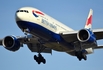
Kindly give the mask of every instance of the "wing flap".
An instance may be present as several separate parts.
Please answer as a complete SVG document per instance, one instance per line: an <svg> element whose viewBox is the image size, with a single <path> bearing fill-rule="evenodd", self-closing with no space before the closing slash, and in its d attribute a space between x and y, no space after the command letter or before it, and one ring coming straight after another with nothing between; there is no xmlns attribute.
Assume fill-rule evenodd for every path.
<svg viewBox="0 0 103 70"><path fill-rule="evenodd" d="M77 40L77 35L78 31L69 31L67 32L63 32L62 31L61 36L65 41L70 42L77 41L78 39Z"/></svg>
<svg viewBox="0 0 103 70"><path fill-rule="evenodd" d="M103 49L103 45L99 45L96 47L93 48L95 49Z"/></svg>
<svg viewBox="0 0 103 70"><path fill-rule="evenodd" d="M27 45L29 49L33 52L38 52L38 46L37 48L36 43L28 43ZM52 53L52 49L48 48L44 46L41 47L45 49L41 52L44 53Z"/></svg>
<svg viewBox="0 0 103 70"><path fill-rule="evenodd" d="M103 29L94 29L93 31L94 35L95 33L96 39L97 40L103 39Z"/></svg>
<svg viewBox="0 0 103 70"><path fill-rule="evenodd" d="M2 40L4 39L0 39L0 45L2 45Z"/></svg>

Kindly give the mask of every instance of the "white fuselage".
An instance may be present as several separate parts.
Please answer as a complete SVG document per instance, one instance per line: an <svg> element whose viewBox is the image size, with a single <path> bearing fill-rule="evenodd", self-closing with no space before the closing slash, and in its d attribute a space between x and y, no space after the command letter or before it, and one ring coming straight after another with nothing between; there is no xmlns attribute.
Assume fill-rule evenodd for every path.
<svg viewBox="0 0 103 70"><path fill-rule="evenodd" d="M29 29L31 34L34 34L42 38L46 38L44 39L49 41L50 40L54 41L54 40L56 41L55 38L56 40L57 38L57 42L55 42L53 42L45 44L47 46L54 49L54 50L63 51L68 51L68 48L70 51L70 48L66 46L68 45L68 46L70 45L66 44L63 42L63 44L60 44L56 43L58 42L62 42L61 41L59 34L66 31L72 31L74 30L70 28L58 21L44 13L39 10L35 8L29 7L22 7L24 8L20 8L16 13L16 21L18 25L22 30L25 29Z"/></svg>
<svg viewBox="0 0 103 70"><path fill-rule="evenodd" d="M40 13L34 13L38 15L38 17L34 17L32 13L34 12L32 12L33 10L37 11L41 12L41 11L35 8L27 7L25 7L18 10L28 10L29 13L21 12L17 13L17 16L21 19L16 18L16 21L22 20L23 21L28 21L33 22L46 28L49 30L54 31L52 32L59 33L65 31L72 31L74 30L68 27L62 23L58 21L53 18L42 12L44 15L38 14ZM57 27L55 28L51 27L53 26ZM44 19L44 24L43 22Z"/></svg>

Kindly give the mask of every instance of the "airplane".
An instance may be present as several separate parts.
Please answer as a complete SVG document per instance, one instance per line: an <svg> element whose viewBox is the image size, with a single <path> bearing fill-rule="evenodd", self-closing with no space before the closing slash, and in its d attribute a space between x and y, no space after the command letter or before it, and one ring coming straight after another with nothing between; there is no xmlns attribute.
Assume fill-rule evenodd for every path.
<svg viewBox="0 0 103 70"><path fill-rule="evenodd" d="M43 12L35 8L31 7L23 7L19 9L18 9L15 14L15 18L17 26L19 27L24 34L24 36L18 36L10 35L5 37L1 39L0 40L0 45L1 45L6 49L14 52L20 49L21 46L22 48L24 44L26 44L28 48L29 48L31 52L37 52L38 54L39 55L34 55L34 59L38 64L42 63L44 64L46 63L46 59L43 57L41 53L48 53L52 54L52 50L54 50L60 52L66 52L66 53L76 57L81 61L82 59L87 60L87 55L93 53L95 49L99 49L103 48L103 46L97 44L97 40L103 39L103 29L92 29L92 23L93 11L94 10L90 9L84 28L83 28L79 30L74 30L71 28L67 26L53 18L49 16Z"/></svg>

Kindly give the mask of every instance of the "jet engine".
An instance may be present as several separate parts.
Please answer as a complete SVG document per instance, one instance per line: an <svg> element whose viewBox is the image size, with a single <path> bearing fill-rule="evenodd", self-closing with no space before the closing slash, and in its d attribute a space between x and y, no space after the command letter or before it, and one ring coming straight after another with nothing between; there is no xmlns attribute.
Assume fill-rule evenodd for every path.
<svg viewBox="0 0 103 70"><path fill-rule="evenodd" d="M16 37L12 36L7 36L3 39L2 43L5 49L6 47L6 49L11 51L15 51L19 50L20 46L20 42L18 41Z"/></svg>
<svg viewBox="0 0 103 70"><path fill-rule="evenodd" d="M89 43L97 41L96 40L94 33L90 30L88 29L82 29L77 33L77 37L80 42L89 42Z"/></svg>

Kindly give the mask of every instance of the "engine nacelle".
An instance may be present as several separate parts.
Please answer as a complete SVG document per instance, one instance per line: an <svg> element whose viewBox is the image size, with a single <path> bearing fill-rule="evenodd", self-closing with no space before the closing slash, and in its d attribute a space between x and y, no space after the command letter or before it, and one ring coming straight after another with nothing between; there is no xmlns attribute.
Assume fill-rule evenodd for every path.
<svg viewBox="0 0 103 70"><path fill-rule="evenodd" d="M15 51L19 50L20 46L20 42L18 41L16 37L12 36L7 36L3 39L2 43L5 49L6 47L6 49L11 51Z"/></svg>
<svg viewBox="0 0 103 70"><path fill-rule="evenodd" d="M95 42L96 40L94 33L88 29L82 29L77 33L77 37L80 42Z"/></svg>

